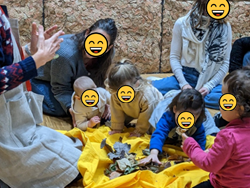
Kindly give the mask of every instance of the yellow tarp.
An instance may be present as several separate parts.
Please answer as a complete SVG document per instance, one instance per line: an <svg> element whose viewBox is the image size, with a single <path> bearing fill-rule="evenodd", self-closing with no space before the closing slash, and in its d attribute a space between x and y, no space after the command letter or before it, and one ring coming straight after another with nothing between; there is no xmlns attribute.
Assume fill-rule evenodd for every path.
<svg viewBox="0 0 250 188"><path fill-rule="evenodd" d="M119 177L112 180L108 177L104 175L104 171L112 162L107 155L108 151L100 148L100 144L104 138L107 138L106 142L111 145L118 141L121 136L123 138L122 142L130 144L131 148L130 152L136 153L138 158L143 158L142 150L148 147L150 140L149 134L139 138L133 137L129 137L129 132L125 133L112 135L108 135L109 127L102 126L97 129L89 129L85 132L75 128L69 131L59 131L68 136L73 136L78 138L84 143L84 148L78 163L78 168L83 177L83 185L87 188L189 188L194 186L203 181L207 180L209 173L202 170L197 167L191 162L187 162L172 166L169 168L157 174L147 170L145 171L138 171L131 174ZM171 154L175 153L179 155L186 156L184 152L182 152L180 148L172 146L164 146L164 150ZM207 148L212 146L214 139L212 136L207 136ZM126 131L132 131L132 129Z"/></svg>

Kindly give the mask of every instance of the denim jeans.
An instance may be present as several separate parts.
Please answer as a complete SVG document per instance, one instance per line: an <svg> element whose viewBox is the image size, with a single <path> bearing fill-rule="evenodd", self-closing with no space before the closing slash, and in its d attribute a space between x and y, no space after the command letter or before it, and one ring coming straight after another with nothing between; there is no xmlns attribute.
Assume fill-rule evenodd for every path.
<svg viewBox="0 0 250 188"><path fill-rule="evenodd" d="M164 95L169 91L172 90L180 90L179 82L177 80L175 76L170 76L172 77L168 77L158 80L152 81L152 85L155 87ZM208 95L204 97L205 103L207 108L211 108L219 110L219 100L222 95L221 89L222 87L221 83L214 88L212 90ZM199 73L195 68L185 67L183 65L183 73L186 80L194 89L196 85L199 77Z"/></svg>
<svg viewBox="0 0 250 188"><path fill-rule="evenodd" d="M248 52L244 55L243 62L243 67L249 65L250 65L250 51Z"/></svg>
<svg viewBox="0 0 250 188"><path fill-rule="evenodd" d="M32 91L38 94L44 95L43 108L43 112L46 114L53 116L59 116L59 117L63 116L67 116L66 112L63 109L60 104L56 99L54 96L54 95L51 90L51 86L49 82L40 80L34 78L30 80L30 82L32 87Z"/></svg>

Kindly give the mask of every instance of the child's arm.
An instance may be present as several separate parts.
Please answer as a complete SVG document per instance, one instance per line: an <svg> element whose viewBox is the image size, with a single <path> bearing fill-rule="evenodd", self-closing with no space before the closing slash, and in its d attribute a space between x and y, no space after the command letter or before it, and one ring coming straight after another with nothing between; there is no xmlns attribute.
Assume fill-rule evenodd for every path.
<svg viewBox="0 0 250 188"><path fill-rule="evenodd" d="M142 164L146 164L150 162L150 161L155 162L159 164L161 164L161 163L158 158L158 153L161 152L162 152L162 148L164 144L167 137L168 137L169 131L175 126L170 126L173 124L171 120L172 119L171 115L167 112L165 112L159 121L156 126L156 129L153 134L150 141L150 155L139 162Z"/></svg>
<svg viewBox="0 0 250 188"><path fill-rule="evenodd" d="M207 153L203 151L195 140L191 137L188 137L185 141L184 139L183 148L184 152L189 156L195 165L204 170L209 172L213 172L215 173L219 171L231 157L235 143L234 137L232 133L227 130L223 130L218 133L213 145L211 149L210 148L208 153Z"/></svg>
<svg viewBox="0 0 250 188"><path fill-rule="evenodd" d="M88 126L88 122L86 117L81 114L75 114L76 126L77 127L82 130L85 131L86 130Z"/></svg>
<svg viewBox="0 0 250 188"><path fill-rule="evenodd" d="M205 150L206 143L206 139L205 130L203 124L199 127L198 127L196 131L192 136L198 143L202 149L203 150Z"/></svg>
<svg viewBox="0 0 250 188"><path fill-rule="evenodd" d="M76 124L78 128L84 131L87 130L88 127L91 128L98 124L99 122L100 124L100 118L97 116L92 117L88 122L87 118L81 115L76 115ZM80 117L77 117L78 116Z"/></svg>
<svg viewBox="0 0 250 188"><path fill-rule="evenodd" d="M122 132L123 128L124 128L125 116L125 115L120 105L118 100L115 95L117 94L113 94L111 97L111 103L110 107L111 111L111 128L114 132L112 133L121 132Z"/></svg>
<svg viewBox="0 0 250 188"><path fill-rule="evenodd" d="M173 121L170 119L172 119L171 115L167 112L165 112L159 121L156 126L156 130L153 133L151 137L150 144L150 150L155 149L157 149L160 153L162 152L162 148L169 133L171 129L175 127L175 125L173 125Z"/></svg>
<svg viewBox="0 0 250 188"><path fill-rule="evenodd" d="M139 116L137 122L136 126L135 131L136 132L142 135L146 133L149 129L151 125L150 126L149 120L152 113L154 109L154 108L153 104L149 104L147 100L143 98L141 102L140 107L141 108Z"/></svg>

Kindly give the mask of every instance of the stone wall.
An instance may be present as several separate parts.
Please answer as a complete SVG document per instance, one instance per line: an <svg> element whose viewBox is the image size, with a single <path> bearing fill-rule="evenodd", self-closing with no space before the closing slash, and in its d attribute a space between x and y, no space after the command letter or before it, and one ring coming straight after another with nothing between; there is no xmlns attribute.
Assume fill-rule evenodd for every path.
<svg viewBox="0 0 250 188"><path fill-rule="evenodd" d="M32 0L5 0L9 9L10 16L18 18L20 22L20 26L21 40L23 44L29 40L30 36L30 26L32 21L45 25L45 28L56 24L67 33L75 33L87 28L98 19L110 17L114 19L119 30L119 36L116 43L116 52L115 61L125 57L130 59L135 62L142 73L167 72L171 71L169 63L170 47L172 35L172 29L175 22L178 18L184 15L191 9L193 1L167 0L97 0L93 1L89 0L55 0L51 1L47 0ZM233 40L241 37L250 36L250 18L249 13L250 7L250 3L246 1L235 2L231 4L231 10L228 19L231 24L233 33Z"/></svg>

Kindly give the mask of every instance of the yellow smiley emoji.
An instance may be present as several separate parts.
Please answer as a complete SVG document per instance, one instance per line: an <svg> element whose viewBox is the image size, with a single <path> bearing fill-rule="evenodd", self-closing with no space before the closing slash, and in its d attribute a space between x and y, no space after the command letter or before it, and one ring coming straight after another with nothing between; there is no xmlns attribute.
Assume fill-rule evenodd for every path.
<svg viewBox="0 0 250 188"><path fill-rule="evenodd" d="M210 0L207 2L207 6L206 9L208 14L211 18L219 20L224 18L229 14L230 10L230 5L228 1L229 0Z"/></svg>
<svg viewBox="0 0 250 188"><path fill-rule="evenodd" d="M180 113L177 118L178 125L182 128L184 129L188 129L192 127L194 125L195 119L194 115L192 113L184 111L185 112Z"/></svg>
<svg viewBox="0 0 250 188"><path fill-rule="evenodd" d="M108 42L105 36L99 33L92 33L86 37L85 42L85 50L90 56L97 57L103 55L106 51L108 47Z"/></svg>
<svg viewBox="0 0 250 188"><path fill-rule="evenodd" d="M117 92L118 99L122 102L124 103L128 103L132 102L135 96L135 92L133 88L130 86L125 85L125 86L120 87Z"/></svg>
<svg viewBox="0 0 250 188"><path fill-rule="evenodd" d="M219 101L220 107L221 108L226 111L230 111L234 110L237 104L237 101L235 97L231 94L226 94L222 95Z"/></svg>
<svg viewBox="0 0 250 188"><path fill-rule="evenodd" d="M98 93L94 90L93 89L90 89L86 90L82 93L81 98L82 103L86 106L89 107L91 107L96 106L99 101L99 97Z"/></svg>

